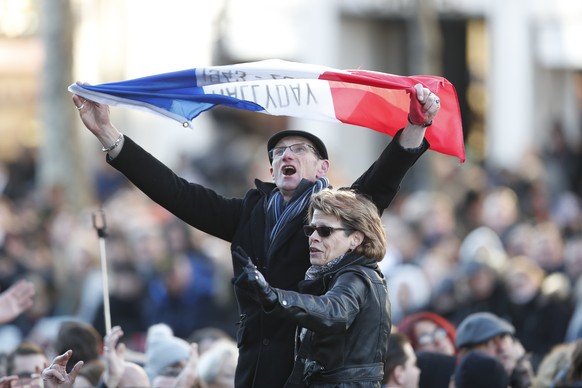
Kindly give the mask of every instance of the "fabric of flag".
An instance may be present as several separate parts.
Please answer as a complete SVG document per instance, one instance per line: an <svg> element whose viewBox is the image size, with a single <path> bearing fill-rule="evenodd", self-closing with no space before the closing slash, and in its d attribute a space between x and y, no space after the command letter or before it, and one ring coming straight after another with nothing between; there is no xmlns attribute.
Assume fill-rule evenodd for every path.
<svg viewBox="0 0 582 388"><path fill-rule="evenodd" d="M364 70L340 70L322 66L273 59L232 65L203 67L155 75L118 82L90 85L76 83L69 86L69 91L90 100L110 105L126 106L149 111L169 117L187 126L201 113L217 105L227 106L272 115L337 122L365 127L393 136L398 130L406 125L410 101L409 93L414 92L414 85L420 83L437 95L441 101L441 108L425 135L434 151L453 156L464 162L465 154L460 109L455 88L447 79L437 76L403 76Z"/></svg>

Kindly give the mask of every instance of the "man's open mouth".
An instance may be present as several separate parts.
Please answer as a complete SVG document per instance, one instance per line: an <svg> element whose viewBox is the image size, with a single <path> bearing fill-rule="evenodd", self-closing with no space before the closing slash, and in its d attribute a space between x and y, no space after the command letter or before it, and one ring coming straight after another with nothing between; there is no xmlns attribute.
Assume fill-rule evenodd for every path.
<svg viewBox="0 0 582 388"><path fill-rule="evenodd" d="M295 174L296 170L295 167L291 166L283 166L282 171L283 175L288 176Z"/></svg>

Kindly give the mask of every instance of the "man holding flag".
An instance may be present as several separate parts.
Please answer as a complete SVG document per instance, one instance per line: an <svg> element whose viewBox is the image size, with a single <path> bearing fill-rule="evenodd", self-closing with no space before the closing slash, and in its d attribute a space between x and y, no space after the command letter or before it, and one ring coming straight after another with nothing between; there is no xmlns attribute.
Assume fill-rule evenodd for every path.
<svg viewBox="0 0 582 388"><path fill-rule="evenodd" d="M227 198L201 185L185 181L128 137L123 135L110 121L109 105L95 102L74 92L73 99L84 124L102 144L108 163L120 171L135 185L152 199L189 225L244 249L269 283L278 288L295 290L310 265L308 239L302 231L311 194L329 186L327 175L330 165L327 150L323 142L311 133L302 131L282 131L269 138L267 149L273 183L255 180L256 187L250 189L243 198ZM237 336L239 359L235 379L235 387L283 387L293 368L295 324L272 313L265 313L261 305L252 299L246 291L234 286L240 314ZM408 122L394 137L374 164L352 184L352 188L367 195L374 201L380 213L388 206L396 194L406 173L429 146L423 136L440 109L440 99L427 88L418 84L408 90L410 96ZM234 259L233 266L235 279L244 271ZM385 121L392 121L392 117L386 116Z"/></svg>

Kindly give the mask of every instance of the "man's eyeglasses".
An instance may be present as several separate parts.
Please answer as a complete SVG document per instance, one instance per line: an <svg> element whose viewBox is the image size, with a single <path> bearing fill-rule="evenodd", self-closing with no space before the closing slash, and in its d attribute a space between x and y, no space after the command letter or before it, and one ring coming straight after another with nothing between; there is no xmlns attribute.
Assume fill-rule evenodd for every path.
<svg viewBox="0 0 582 388"><path fill-rule="evenodd" d="M418 345L424 346L432 344L443 339L447 337L447 335L448 335L446 330L442 328L437 328L434 332L430 333L426 333L419 336L417 340Z"/></svg>
<svg viewBox="0 0 582 388"><path fill-rule="evenodd" d="M317 227L309 225L305 225L303 228L305 235L309 237L310 236L316 231L320 237L328 237L334 232L340 230L351 230L353 229L345 228L336 228L328 226L321 226Z"/></svg>
<svg viewBox="0 0 582 388"><path fill-rule="evenodd" d="M274 149L269 150L269 156L273 159L282 157L288 147L295 155L301 155L305 153L310 150L320 159L320 156L316 149L312 146L308 144L302 143L293 144L288 146L278 147L272 148Z"/></svg>

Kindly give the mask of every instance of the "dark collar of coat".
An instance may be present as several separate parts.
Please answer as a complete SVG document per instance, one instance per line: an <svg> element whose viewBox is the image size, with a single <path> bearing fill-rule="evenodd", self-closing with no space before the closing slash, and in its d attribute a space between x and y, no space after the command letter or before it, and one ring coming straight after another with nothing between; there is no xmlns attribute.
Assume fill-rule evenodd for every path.
<svg viewBox="0 0 582 388"><path fill-rule="evenodd" d="M329 270L329 272L324 273L322 277L311 280L303 280L299 282L298 287L300 292L312 295L323 295L327 290L331 281L337 273L345 269L350 266L358 265L368 267L373 269L379 272L379 268L376 260L367 257L355 252L349 252L345 256L338 265Z"/></svg>

